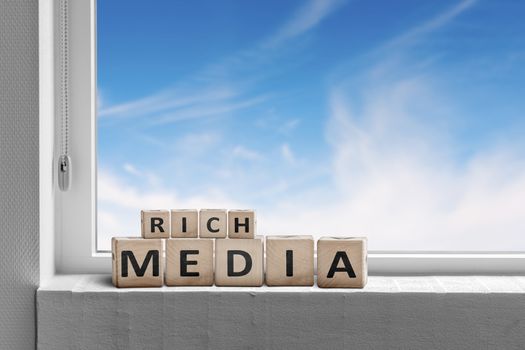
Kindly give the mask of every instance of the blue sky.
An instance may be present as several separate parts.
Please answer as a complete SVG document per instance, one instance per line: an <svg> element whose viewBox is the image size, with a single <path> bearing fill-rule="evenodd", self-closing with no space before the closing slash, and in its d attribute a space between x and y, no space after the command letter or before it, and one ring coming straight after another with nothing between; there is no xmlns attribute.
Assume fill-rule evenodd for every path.
<svg viewBox="0 0 525 350"><path fill-rule="evenodd" d="M141 2L98 0L98 95L99 228L101 248L108 248L108 236L139 234L140 208L214 207L258 209L260 234L367 235L373 250L525 250L525 204L525 151L522 134L525 130L525 23L522 19L525 3L518 1L364 1L324 0L290 1L165 1Z"/></svg>

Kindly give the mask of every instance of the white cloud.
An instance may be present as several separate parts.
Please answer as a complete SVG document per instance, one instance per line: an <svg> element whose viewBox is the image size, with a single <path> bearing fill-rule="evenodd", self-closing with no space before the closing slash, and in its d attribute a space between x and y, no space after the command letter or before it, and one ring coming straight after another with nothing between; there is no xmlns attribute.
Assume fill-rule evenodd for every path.
<svg viewBox="0 0 525 350"><path fill-rule="evenodd" d="M289 145L285 143L286 144L281 145L281 155L286 162L292 165L295 164L296 160L294 154Z"/></svg>
<svg viewBox="0 0 525 350"><path fill-rule="evenodd" d="M261 154L256 151L253 150L241 145L238 145L233 149L232 154L233 156L242 159L246 160L253 161L259 160L263 158Z"/></svg>
<svg viewBox="0 0 525 350"><path fill-rule="evenodd" d="M456 4L456 5L414 28L393 39L381 48L387 50L397 47L404 46L420 39L426 34L442 27L473 6L478 0L463 0Z"/></svg>
<svg viewBox="0 0 525 350"><path fill-rule="evenodd" d="M316 26L344 2L340 0L310 0L294 14L294 16L286 23L283 26L275 35L271 37L265 42L265 46L273 46L298 36L310 30Z"/></svg>

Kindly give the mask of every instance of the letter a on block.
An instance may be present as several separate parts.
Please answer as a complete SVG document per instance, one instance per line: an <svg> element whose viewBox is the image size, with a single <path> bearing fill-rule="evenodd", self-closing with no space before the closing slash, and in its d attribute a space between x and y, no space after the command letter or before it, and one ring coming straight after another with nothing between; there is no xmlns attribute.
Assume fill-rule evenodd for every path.
<svg viewBox="0 0 525 350"><path fill-rule="evenodd" d="M366 285L367 279L367 242L366 238L353 238L324 237L318 240L317 249L317 276L318 286L322 288L362 288Z"/></svg>
<svg viewBox="0 0 525 350"><path fill-rule="evenodd" d="M163 244L161 239L148 239L148 240L137 238L112 238L112 267L113 265L112 278L113 284L117 287L159 287L163 285Z"/></svg>
<svg viewBox="0 0 525 350"><path fill-rule="evenodd" d="M170 232L170 212L167 210L141 210L141 230L143 238L169 238Z"/></svg>

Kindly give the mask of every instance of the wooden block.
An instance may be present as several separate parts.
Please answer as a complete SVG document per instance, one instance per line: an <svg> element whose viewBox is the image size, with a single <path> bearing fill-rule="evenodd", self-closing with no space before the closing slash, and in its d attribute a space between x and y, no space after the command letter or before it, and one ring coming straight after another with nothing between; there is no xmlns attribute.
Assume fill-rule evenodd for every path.
<svg viewBox="0 0 525 350"><path fill-rule="evenodd" d="M314 283L314 242L312 236L266 236L266 284L269 286L312 286Z"/></svg>
<svg viewBox="0 0 525 350"><path fill-rule="evenodd" d="M199 215L199 237L206 238L226 238L227 232L227 211L224 209L201 209Z"/></svg>
<svg viewBox="0 0 525 350"><path fill-rule="evenodd" d="M171 211L171 238L198 238L198 211L195 209L175 209Z"/></svg>
<svg viewBox="0 0 525 350"><path fill-rule="evenodd" d="M166 284L169 286L209 286L213 285L214 279L213 239L183 238L179 239L171 239L167 240L166 255Z"/></svg>
<svg viewBox="0 0 525 350"><path fill-rule="evenodd" d="M256 233L256 218L254 210L229 210L228 213L228 238L240 238L253 239Z"/></svg>
<svg viewBox="0 0 525 350"><path fill-rule="evenodd" d="M163 285L163 243L161 239L124 238L118 237L112 238L112 262L113 266L112 277L113 284L117 287L159 287Z"/></svg>
<svg viewBox="0 0 525 350"><path fill-rule="evenodd" d="M216 240L215 257L215 284L218 286L261 286L264 280L263 265L263 241L261 237L256 237L253 239L226 239Z"/></svg>
<svg viewBox="0 0 525 350"><path fill-rule="evenodd" d="M168 210L141 210L141 230L143 238L169 238L170 232L170 214Z"/></svg>
<svg viewBox="0 0 525 350"><path fill-rule="evenodd" d="M319 287L324 288L363 288L367 282L367 242L366 238L354 237L343 238L333 237L324 237L318 240L317 247L317 282Z"/></svg>

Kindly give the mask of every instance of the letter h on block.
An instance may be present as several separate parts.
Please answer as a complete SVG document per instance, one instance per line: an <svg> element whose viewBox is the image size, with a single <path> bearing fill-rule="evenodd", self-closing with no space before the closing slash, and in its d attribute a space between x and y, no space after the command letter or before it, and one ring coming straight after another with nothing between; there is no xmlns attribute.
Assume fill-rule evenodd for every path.
<svg viewBox="0 0 525 350"><path fill-rule="evenodd" d="M230 210L228 213L228 238L235 238L254 239L256 232L256 218L254 210Z"/></svg>
<svg viewBox="0 0 525 350"><path fill-rule="evenodd" d="M163 243L161 239L122 238L112 238L112 278L113 284L117 287L158 287L162 286L164 281L163 274Z"/></svg>

